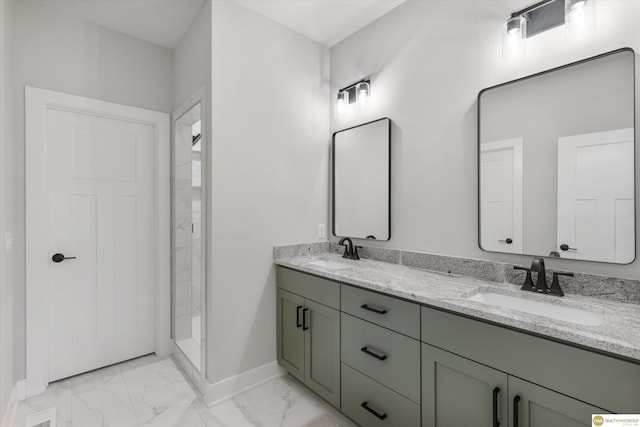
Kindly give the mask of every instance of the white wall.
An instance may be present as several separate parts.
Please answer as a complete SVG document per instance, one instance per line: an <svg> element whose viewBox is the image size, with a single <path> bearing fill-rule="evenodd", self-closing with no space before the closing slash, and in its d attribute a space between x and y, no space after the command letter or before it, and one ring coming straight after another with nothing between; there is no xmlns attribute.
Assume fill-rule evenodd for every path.
<svg viewBox="0 0 640 427"><path fill-rule="evenodd" d="M11 18L13 0L0 1L0 243L0 350L0 403L0 420L3 419L11 391L14 385L14 364L13 353L14 347L13 324L13 295L14 281L12 275L13 269L7 268L13 264L12 256L15 252L5 255L4 241L5 231L9 224L7 216L9 203L5 196L5 186L10 185L13 177L9 174L11 163L8 155L11 151L9 145L12 138L11 97L11 69L10 65L11 35Z"/></svg>
<svg viewBox="0 0 640 427"><path fill-rule="evenodd" d="M212 197L208 207L212 213L213 228L211 232L213 246L209 258L207 374L210 382L217 382L273 361L276 357L275 326L275 272L272 255L273 245L316 241L318 224L327 222L329 122L328 73L328 49L289 30L232 1L213 1L212 115Z"/></svg>
<svg viewBox="0 0 640 427"><path fill-rule="evenodd" d="M15 134L9 160L14 166L12 179L13 183L7 186L11 209L8 216L13 219L13 229L16 240L15 257L15 345L16 379L25 378L25 300L24 219L24 85L31 86L166 112L172 112L172 54L171 50L127 36L27 1L17 1L11 19L14 27L13 60L13 103Z"/></svg>
<svg viewBox="0 0 640 427"><path fill-rule="evenodd" d="M519 0L470 1L450 0L414 1L410 0L330 49L332 100L338 88L368 76L372 77L372 105L369 111L346 118L332 118L332 132L387 115L392 119L392 239L376 245L439 254L525 264L531 262L529 257L486 253L477 248L477 95L481 89L628 45L640 53L640 1L599 0L597 4L597 32L585 40L570 42L565 39L563 26L528 39L526 59L511 63L501 59L501 28L510 13L532 2ZM640 260L626 266L549 259L548 267L640 279ZM640 102L640 85L636 83L636 103ZM635 211L640 214L640 202ZM636 81L640 74L636 67ZM640 160L640 150L635 151Z"/></svg>
<svg viewBox="0 0 640 427"><path fill-rule="evenodd" d="M211 61L211 0L206 0L199 12L173 51L173 108L175 109L182 105L185 101L199 89L206 84L208 89L208 97L210 103Z"/></svg>

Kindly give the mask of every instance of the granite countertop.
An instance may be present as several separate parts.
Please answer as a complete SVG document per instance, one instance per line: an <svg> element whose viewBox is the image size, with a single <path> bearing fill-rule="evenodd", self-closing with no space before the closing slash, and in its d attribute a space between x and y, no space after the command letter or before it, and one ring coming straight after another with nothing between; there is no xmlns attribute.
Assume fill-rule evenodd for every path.
<svg viewBox="0 0 640 427"><path fill-rule="evenodd" d="M408 267L402 265L363 259L357 261L345 259L338 254L325 253L308 256L296 256L274 260L277 265L320 276L330 279L458 313L566 342L586 347L640 363L640 307L637 305L577 295L553 296L520 291L518 286L507 283L494 282ZM584 325L474 301L466 299L480 292L489 292L557 305L573 309L583 309L601 317L601 323L594 325Z"/></svg>

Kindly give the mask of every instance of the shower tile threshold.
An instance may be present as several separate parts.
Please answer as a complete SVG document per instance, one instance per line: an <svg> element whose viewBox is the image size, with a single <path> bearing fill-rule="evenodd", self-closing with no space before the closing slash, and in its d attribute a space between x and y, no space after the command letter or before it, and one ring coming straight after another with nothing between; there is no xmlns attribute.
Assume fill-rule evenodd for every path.
<svg viewBox="0 0 640 427"><path fill-rule="evenodd" d="M123 427L136 426L197 427L202 426L225 427L316 427L351 427L356 426L336 410L289 376L279 377L263 383L216 406L208 407L171 357L145 356L50 384L45 392L20 402L15 424L8 427L83 427L104 426ZM50 421L43 421L48 411L54 418Z"/></svg>

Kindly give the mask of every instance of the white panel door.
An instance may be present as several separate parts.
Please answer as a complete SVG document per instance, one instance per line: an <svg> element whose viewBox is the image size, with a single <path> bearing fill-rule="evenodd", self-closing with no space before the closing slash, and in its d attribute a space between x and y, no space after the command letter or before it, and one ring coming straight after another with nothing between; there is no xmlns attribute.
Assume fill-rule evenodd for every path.
<svg viewBox="0 0 640 427"><path fill-rule="evenodd" d="M480 232L481 246L484 250L511 253L523 253L522 206L522 189L523 157L522 138L491 142L481 144L480 159L480 205L481 216L480 220L481 228Z"/></svg>
<svg viewBox="0 0 640 427"><path fill-rule="evenodd" d="M154 126L68 110L49 108L47 112L45 134L47 151L48 181L48 238L49 257L57 253L76 258L57 262L49 259L49 382L153 352L155 348L154 331L154 207L155 181Z"/></svg>
<svg viewBox="0 0 640 427"><path fill-rule="evenodd" d="M630 263L635 257L634 138L633 129L618 130L558 138L558 202L557 247L561 257L621 263Z"/></svg>

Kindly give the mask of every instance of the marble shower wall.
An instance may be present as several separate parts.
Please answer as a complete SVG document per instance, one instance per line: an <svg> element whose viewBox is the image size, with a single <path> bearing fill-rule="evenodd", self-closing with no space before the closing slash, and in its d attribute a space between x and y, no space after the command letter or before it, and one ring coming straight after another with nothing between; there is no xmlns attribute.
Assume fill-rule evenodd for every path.
<svg viewBox="0 0 640 427"><path fill-rule="evenodd" d="M192 277L192 168L192 146L191 123L176 122L174 149L175 172L174 181L174 208L175 228L174 233L175 253L174 270L176 287L175 288L175 336L176 340L191 338L191 322L192 291L191 287Z"/></svg>
<svg viewBox="0 0 640 427"><path fill-rule="evenodd" d="M192 151L192 222L193 226L192 241L192 272L191 295L192 300L191 307L191 311L192 317L200 316L201 312L202 288L202 193L201 178L202 172L201 151Z"/></svg>

